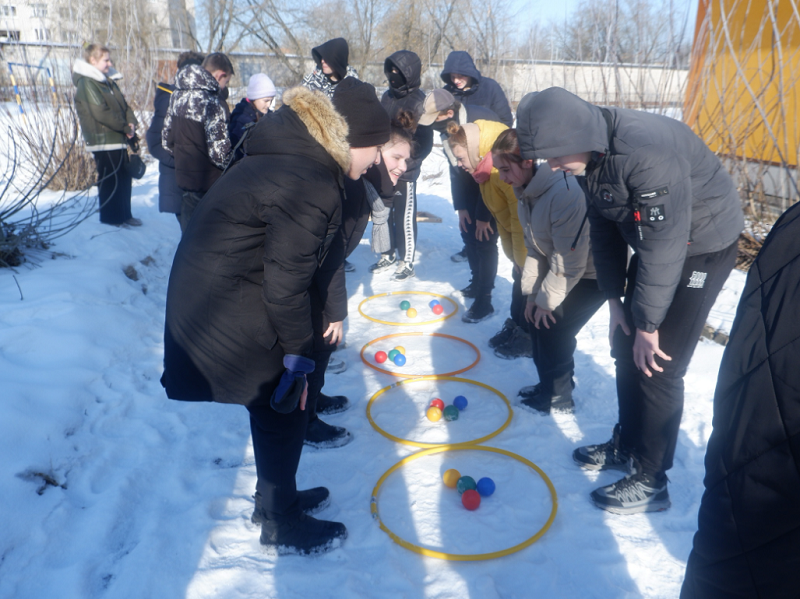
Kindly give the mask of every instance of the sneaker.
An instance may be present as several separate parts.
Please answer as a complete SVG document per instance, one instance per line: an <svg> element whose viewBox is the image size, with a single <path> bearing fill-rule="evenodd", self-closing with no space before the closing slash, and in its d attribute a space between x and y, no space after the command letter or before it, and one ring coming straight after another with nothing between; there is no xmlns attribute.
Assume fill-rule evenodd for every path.
<svg viewBox="0 0 800 599"><path fill-rule="evenodd" d="M501 330L497 333L489 340L488 344L490 348L495 348L507 342L516 327L516 323L511 318L507 318Z"/></svg>
<svg viewBox="0 0 800 599"><path fill-rule="evenodd" d="M317 414L329 415L343 412L350 407L349 401L347 397L341 395L329 396L323 393L319 393L317 401L317 406L316 410Z"/></svg>
<svg viewBox="0 0 800 599"><path fill-rule="evenodd" d="M574 401L571 394L559 395L553 395L540 387L537 394L525 398L520 401L521 406L545 415L555 412L570 414L574 413Z"/></svg>
<svg viewBox="0 0 800 599"><path fill-rule="evenodd" d="M591 493L591 498L596 506L609 512L622 515L649 512L663 511L671 507L667 485L669 481L665 475L660 482L656 477L643 473L635 473L627 476L613 484L597 489Z"/></svg>
<svg viewBox="0 0 800 599"><path fill-rule="evenodd" d="M301 491L297 491L297 499L299 510L307 515L312 515L322 510L330 504L330 497L329 490L323 486ZM252 524L261 524L268 519L262 511L261 502L261 495L257 490L254 496L255 507L251 519Z"/></svg>
<svg viewBox="0 0 800 599"><path fill-rule="evenodd" d="M486 319L494 313L494 309L492 305L489 297L482 297L475 300L467 312L462 318L462 321L468 323L476 323Z"/></svg>
<svg viewBox="0 0 800 599"><path fill-rule="evenodd" d="M345 360L341 359L335 358L331 356L328 363L326 370L327 373L335 374L339 374L347 370L347 364Z"/></svg>
<svg viewBox="0 0 800 599"><path fill-rule="evenodd" d="M415 276L414 268L412 263L408 262L400 262L395 273L392 278L393 280L398 281L404 281L411 278Z"/></svg>
<svg viewBox="0 0 800 599"><path fill-rule="evenodd" d="M356 268L353 264L346 260L344 260L344 271L347 272L355 272Z"/></svg>
<svg viewBox="0 0 800 599"><path fill-rule="evenodd" d="M135 227L142 226L143 222L141 219L135 218L131 218L124 221L123 225L126 225L130 227Z"/></svg>
<svg viewBox="0 0 800 599"><path fill-rule="evenodd" d="M501 345L495 349L494 354L500 358L509 360L519 358L532 358L532 341L529 333L516 325L505 344Z"/></svg>
<svg viewBox="0 0 800 599"><path fill-rule="evenodd" d="M330 521L318 520L301 512L298 516L283 520L265 520L262 524L260 539L261 544L270 547L275 547L279 554L297 554L301 555L322 554L338 547L347 536L347 531L344 524Z"/></svg>
<svg viewBox="0 0 800 599"><path fill-rule="evenodd" d="M460 290L462 297L466 299L473 299L477 297L477 293L472 281L466 287Z"/></svg>
<svg viewBox="0 0 800 599"><path fill-rule="evenodd" d="M374 273L378 273L388 269L396 263L396 256L392 253L384 253L386 254L381 254L381 256L377 263L374 264L369 267L370 272Z"/></svg>
<svg viewBox="0 0 800 599"><path fill-rule="evenodd" d="M467 254L466 247L463 247L462 250L452 255L451 258L452 261L458 263L463 262L468 260Z"/></svg>
<svg viewBox="0 0 800 599"><path fill-rule="evenodd" d="M620 448L619 432L620 428L618 423L614 429L611 441L602 444L585 446L575 449L573 453L573 458L576 464L584 469L593 470L607 470L611 469L624 471L628 471L628 464L630 456Z"/></svg>
<svg viewBox="0 0 800 599"><path fill-rule="evenodd" d="M528 386L521 388L517 395L525 399L533 397L539 393L542 386L541 382L534 385Z"/></svg>
<svg viewBox="0 0 800 599"><path fill-rule="evenodd" d="M345 428L337 426L330 425L324 422L320 418L315 418L308 423L304 444L318 449L342 447L352 441L352 435Z"/></svg>

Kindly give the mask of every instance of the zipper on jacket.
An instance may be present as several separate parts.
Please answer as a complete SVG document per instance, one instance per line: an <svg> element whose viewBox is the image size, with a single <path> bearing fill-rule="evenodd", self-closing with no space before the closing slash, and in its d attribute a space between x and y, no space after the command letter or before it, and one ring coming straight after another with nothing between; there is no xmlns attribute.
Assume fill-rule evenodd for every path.
<svg viewBox="0 0 800 599"><path fill-rule="evenodd" d="M587 219L588 219L588 212L588 206L576 236L571 246L571 251L574 251L581 235Z"/></svg>
<svg viewBox="0 0 800 599"><path fill-rule="evenodd" d="M638 233L639 240L642 241L643 239L643 231L641 223L641 217L640 206L638 198L635 195L632 203L633 203L634 212L633 213L635 225Z"/></svg>

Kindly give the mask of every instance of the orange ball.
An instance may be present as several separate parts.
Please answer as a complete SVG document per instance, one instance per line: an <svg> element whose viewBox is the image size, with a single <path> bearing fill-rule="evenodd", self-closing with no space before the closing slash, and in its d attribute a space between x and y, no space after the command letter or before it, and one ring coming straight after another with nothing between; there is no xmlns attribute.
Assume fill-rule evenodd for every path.
<svg viewBox="0 0 800 599"><path fill-rule="evenodd" d="M446 486L450 488L456 488L457 482L461 476L458 470L452 469L448 469L443 475L443 481Z"/></svg>
<svg viewBox="0 0 800 599"><path fill-rule="evenodd" d="M417 310L413 308L409 308L407 311L407 316L410 318L416 318L417 316Z"/></svg>
<svg viewBox="0 0 800 599"><path fill-rule="evenodd" d="M428 419L432 422L436 422L442 419L442 410L437 407L433 406L427 409L426 415Z"/></svg>

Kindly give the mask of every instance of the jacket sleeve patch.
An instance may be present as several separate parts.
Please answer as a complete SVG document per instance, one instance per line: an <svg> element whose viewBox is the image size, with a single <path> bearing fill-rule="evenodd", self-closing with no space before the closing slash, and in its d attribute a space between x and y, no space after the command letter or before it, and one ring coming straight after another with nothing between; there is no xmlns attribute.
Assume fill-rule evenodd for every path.
<svg viewBox="0 0 800 599"><path fill-rule="evenodd" d="M649 222L653 223L665 221L666 217L665 205L656 205L654 206L649 206L645 207L645 219Z"/></svg>
<svg viewBox="0 0 800 599"><path fill-rule="evenodd" d="M653 190L635 192L634 197L639 200L651 200L663 196L669 195L669 191L667 186L666 186Z"/></svg>

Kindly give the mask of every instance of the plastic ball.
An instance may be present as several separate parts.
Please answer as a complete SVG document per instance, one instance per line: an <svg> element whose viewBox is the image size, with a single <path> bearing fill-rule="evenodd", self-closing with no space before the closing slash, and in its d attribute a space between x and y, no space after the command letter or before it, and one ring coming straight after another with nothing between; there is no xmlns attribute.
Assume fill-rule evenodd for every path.
<svg viewBox="0 0 800 599"><path fill-rule="evenodd" d="M413 308L409 308L406 313L409 318L415 318L417 315L417 310Z"/></svg>
<svg viewBox="0 0 800 599"><path fill-rule="evenodd" d="M404 355L406 354L406 349L402 346L397 346L393 349L397 350L400 353Z"/></svg>
<svg viewBox="0 0 800 599"><path fill-rule="evenodd" d="M430 302L429 301L429 306L432 310L436 305L440 305L440 304L439 300L435 299Z"/></svg>
<svg viewBox="0 0 800 599"><path fill-rule="evenodd" d="M443 313L444 309L440 304L436 304L438 305L433 306L432 310L434 314L439 315Z"/></svg>
<svg viewBox="0 0 800 599"><path fill-rule="evenodd" d="M434 406L429 407L426 413L427 418L432 422L438 422L442 417L442 410Z"/></svg>
<svg viewBox="0 0 800 599"><path fill-rule="evenodd" d="M430 405L433 406L437 407L441 410L445 410L445 405L443 401L438 398L436 398L431 401Z"/></svg>
<svg viewBox="0 0 800 599"><path fill-rule="evenodd" d="M468 404L468 400L463 395L459 395L454 399L453 404L458 410L462 411L466 408Z"/></svg>
<svg viewBox="0 0 800 599"><path fill-rule="evenodd" d="M476 482L472 477L468 476L463 476L458 479L456 486L457 490L461 494L468 490L476 490Z"/></svg>
<svg viewBox="0 0 800 599"><path fill-rule="evenodd" d="M386 352L382 351L378 351L375 355L375 361L378 363L385 363L388 358L388 356Z"/></svg>
<svg viewBox="0 0 800 599"><path fill-rule="evenodd" d="M467 490L461 495L461 500L463 505L466 509L471 511L475 510L480 506L481 500L481 495L475 490Z"/></svg>
<svg viewBox="0 0 800 599"><path fill-rule="evenodd" d="M393 349L388 352L388 359L392 361L394 361L394 358L399 354L401 353L396 350L397 349Z"/></svg>
<svg viewBox="0 0 800 599"><path fill-rule="evenodd" d="M491 496L495 491L496 487L494 482L491 478L483 477L477 482L476 489L479 494L484 497Z"/></svg>
<svg viewBox="0 0 800 599"><path fill-rule="evenodd" d="M394 355L393 362L398 366L404 366L406 363L406 357L402 354L398 352L395 356Z"/></svg>
<svg viewBox="0 0 800 599"><path fill-rule="evenodd" d="M446 486L450 488L456 488L458 480L461 478L459 471L452 469L448 469L443 475L443 481Z"/></svg>
<svg viewBox="0 0 800 599"><path fill-rule="evenodd" d="M453 421L459 419L459 410L455 406L451 405L444 408L443 413L445 420L449 421Z"/></svg>
<svg viewBox="0 0 800 599"><path fill-rule="evenodd" d="M404 311L408 310L411 306L410 302L406 300L402 300L400 304L400 309Z"/></svg>

